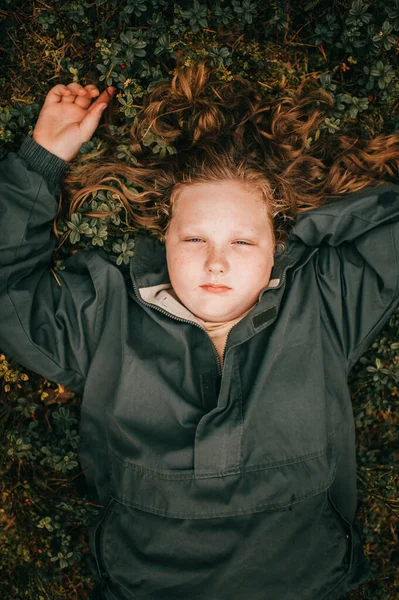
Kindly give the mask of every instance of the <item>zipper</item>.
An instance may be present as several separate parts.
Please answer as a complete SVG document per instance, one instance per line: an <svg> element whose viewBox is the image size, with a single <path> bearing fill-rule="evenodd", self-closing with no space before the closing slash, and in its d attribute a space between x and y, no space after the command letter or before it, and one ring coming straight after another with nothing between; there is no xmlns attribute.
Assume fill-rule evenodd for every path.
<svg viewBox="0 0 399 600"><path fill-rule="evenodd" d="M222 361L224 365L225 354L226 346L227 348L228 339L232 330L233 328L234 330L235 325L228 331L222 353Z"/></svg>
<svg viewBox="0 0 399 600"><path fill-rule="evenodd" d="M196 326L204 331L212 346L217 363L219 376L222 376L222 364L219 357L216 346L206 330L206 329L196 322L181 318L174 315L154 304L152 304L143 300L136 285L135 281L132 275L133 257L131 257L129 273L133 288L137 298L139 299L141 303L177 321L187 323ZM287 271L290 265L286 265L282 274L279 285L273 288L266 288L259 294L258 303L260 300L264 293L271 289L276 290L280 288L285 281ZM228 332L222 354L223 365L224 364L225 352L230 334L236 325L234 325Z"/></svg>
<svg viewBox="0 0 399 600"><path fill-rule="evenodd" d="M199 323L178 317L168 312L156 305L148 302L144 301L139 293L138 289L132 276L131 270L132 266L132 261L130 264L130 277L132 282L133 288L137 298L139 298L140 302L145 305L152 308L165 315L177 321L186 323L191 324L199 328L204 332L211 343L217 362L219 375L222 375L222 366L217 351L217 349L213 341L210 337L207 332Z"/></svg>

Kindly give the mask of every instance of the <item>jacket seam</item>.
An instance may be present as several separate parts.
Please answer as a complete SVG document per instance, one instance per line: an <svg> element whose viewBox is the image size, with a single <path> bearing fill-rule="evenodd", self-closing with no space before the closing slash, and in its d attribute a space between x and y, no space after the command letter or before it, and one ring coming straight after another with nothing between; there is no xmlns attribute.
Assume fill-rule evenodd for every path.
<svg viewBox="0 0 399 600"><path fill-rule="evenodd" d="M363 346L365 351L368 344L368 339L374 336L375 331L379 332L381 328L381 323L385 324L387 320L385 316L392 310L392 306L395 302L398 297L399 293L399 270L398 253L396 250L395 239L392 232L392 226L390 226L390 232L393 246L395 250L396 270L396 283L394 292L386 310L372 329L364 336L362 340L350 353L346 362L346 374L348 374L353 365L355 361L352 360L352 358L357 352L360 356L363 352Z"/></svg>
<svg viewBox="0 0 399 600"><path fill-rule="evenodd" d="M342 220L349 217L370 225L374 225L378 226L382 223L379 221L371 221L353 213L348 213L343 216L341 215L337 215L325 213L321 213L319 214L315 214L314 217L317 218L322 218L326 217L335 219ZM358 234L361 235L363 234ZM352 238L355 239L357 238Z"/></svg>
<svg viewBox="0 0 399 600"><path fill-rule="evenodd" d="M261 512L284 512L290 509L291 506L298 504L310 498L325 492L330 486L335 477L336 471L335 468L333 472L324 483L295 497L295 500L288 500L283 503L267 503L263 504L259 503L247 509L220 511L215 510L210 512L202 511L189 512L189 517L185 511L176 512L167 510L163 510L158 507L133 501L123 495L114 494L111 487L111 496L117 503L127 507L141 510L162 516L174 518L208 518L229 517L256 513Z"/></svg>
<svg viewBox="0 0 399 600"><path fill-rule="evenodd" d="M237 388L238 410L238 432L236 431L230 436L223 436L223 463L224 467L221 472L226 476L229 474L236 474L240 472L241 460L241 450L243 429L242 414L242 390L241 381L238 363L236 359L236 352L234 352L232 369L231 370L231 377L235 376L235 384ZM235 449L235 453L234 466L227 467L228 461L228 457L232 444ZM197 476L195 479L202 478Z"/></svg>
<svg viewBox="0 0 399 600"><path fill-rule="evenodd" d="M319 458L327 454L327 448L330 440L323 449L306 455L303 455L299 457L277 462L272 465L257 465L240 471L240 473L230 473L226 474L222 471L217 475L205 476L206 479L234 476L241 474L250 473L256 471L261 471L270 470L276 468L288 466ZM148 469L137 464L121 458L108 446L109 452L122 467L131 468L136 471L149 474L159 479L172 480L186 480L197 479L191 469L190 474L184 475L172 475L153 469Z"/></svg>
<svg viewBox="0 0 399 600"><path fill-rule="evenodd" d="M244 421L243 398L243 393L242 386L241 373L239 367L239 361L237 358L237 351L235 351L236 366L239 389L238 415L240 421L239 426L240 431L236 457L237 457L237 467L240 471L242 463L242 443L244 431Z"/></svg>
<svg viewBox="0 0 399 600"><path fill-rule="evenodd" d="M94 272L89 271L92 275L92 279L95 290L98 297L98 300L95 313L94 333L92 359L98 347L101 332L100 327L100 321L98 317L100 311L100 307L103 308L104 304L104 297L100 291L100 287L96 280L96 269L92 262L93 271ZM83 253L84 259L88 267L92 260L92 255L88 253L87 254Z"/></svg>
<svg viewBox="0 0 399 600"><path fill-rule="evenodd" d="M326 302L324 301L324 297L321 292L318 298L318 304L320 308L320 320L322 328L327 334L327 337L331 331L331 326L329 329L330 321L326 306ZM341 353L342 358L340 362L345 373L346 373L346 366L347 368L345 353L345 343L343 339L339 336L334 335L334 340L336 340ZM317 287L319 288L318 281L318 275L316 278L317 283ZM338 248L332 248L332 250L336 249ZM316 269L319 267L315 267Z"/></svg>

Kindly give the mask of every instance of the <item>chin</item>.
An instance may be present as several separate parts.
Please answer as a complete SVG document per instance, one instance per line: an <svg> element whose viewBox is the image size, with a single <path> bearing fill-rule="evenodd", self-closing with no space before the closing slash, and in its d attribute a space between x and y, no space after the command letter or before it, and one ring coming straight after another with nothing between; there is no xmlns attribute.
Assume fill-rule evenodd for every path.
<svg viewBox="0 0 399 600"><path fill-rule="evenodd" d="M213 322L217 323L229 321L234 319L240 316L241 312L223 313L224 312L219 313L211 312L207 313L200 309L199 311L194 313L201 319L207 322Z"/></svg>
<svg viewBox="0 0 399 600"><path fill-rule="evenodd" d="M215 298L211 298L209 302L196 303L188 302L183 304L196 316L202 320L208 322L214 322L218 323L233 320L245 314L252 306L227 307L226 303L218 304L222 297L215 296Z"/></svg>

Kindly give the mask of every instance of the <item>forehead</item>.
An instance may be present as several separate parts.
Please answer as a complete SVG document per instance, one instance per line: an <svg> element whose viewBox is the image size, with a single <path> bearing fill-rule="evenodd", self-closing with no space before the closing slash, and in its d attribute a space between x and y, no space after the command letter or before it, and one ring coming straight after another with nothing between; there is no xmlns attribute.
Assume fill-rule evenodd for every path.
<svg viewBox="0 0 399 600"><path fill-rule="evenodd" d="M260 213L268 215L267 205L261 190L245 182L235 181L224 181L220 182L199 183L186 185L179 190L173 200L172 217L188 219L191 215L195 218L216 216L237 217L243 218L244 214L250 222L259 217Z"/></svg>

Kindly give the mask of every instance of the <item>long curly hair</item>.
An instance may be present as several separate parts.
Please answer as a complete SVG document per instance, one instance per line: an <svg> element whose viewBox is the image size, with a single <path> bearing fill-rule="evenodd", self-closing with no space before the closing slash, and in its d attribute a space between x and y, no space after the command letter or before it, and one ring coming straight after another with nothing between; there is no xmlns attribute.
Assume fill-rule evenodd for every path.
<svg viewBox="0 0 399 600"><path fill-rule="evenodd" d="M131 165L117 157L117 146L121 140L108 137L115 146L113 156L106 158L99 152L96 158L81 165L75 162L65 180L69 203L69 214L76 212L95 190L110 190L122 201L133 227L146 229L163 243L173 212L173 207L183 187L204 182L236 181L261 192L273 227L276 247L284 248L297 214L322 205L326 198L350 193L377 182L398 179L399 135L380 135L368 141L342 135L331 135L318 138L316 132L334 105L331 95L318 87L315 82L306 82L277 99L265 100L257 84L235 75L230 82L221 81L206 60L198 65L177 68L171 82L157 85L147 97L129 132L129 147L135 158ZM159 158L145 142L148 136L175 147L176 153ZM102 217L104 213L89 212L85 214Z"/></svg>

